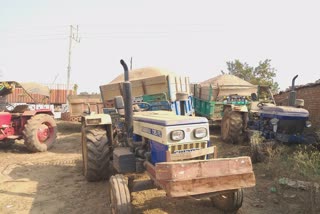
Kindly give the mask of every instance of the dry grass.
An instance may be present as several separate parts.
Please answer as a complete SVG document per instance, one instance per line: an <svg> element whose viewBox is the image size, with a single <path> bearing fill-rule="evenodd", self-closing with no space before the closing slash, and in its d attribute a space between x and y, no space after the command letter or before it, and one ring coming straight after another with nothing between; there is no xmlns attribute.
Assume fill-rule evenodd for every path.
<svg viewBox="0 0 320 214"><path fill-rule="evenodd" d="M274 177L280 177L287 176L294 179L301 179L307 181L320 181L320 151L313 146L299 145L293 145L291 146L278 144L278 145L270 147L266 146L266 152L267 156L264 162L266 164L266 168L270 173Z"/></svg>
<svg viewBox="0 0 320 214"><path fill-rule="evenodd" d="M302 179L308 181L320 181L320 150L316 146L308 145L299 145L295 144L289 145L284 145L278 142L274 141L267 141L257 133L254 133L251 137L251 146L257 153L256 158L258 162L263 162L263 163L268 174L273 177L282 177L287 176L291 178L298 179Z"/></svg>
<svg viewBox="0 0 320 214"><path fill-rule="evenodd" d="M311 214L319 213L320 209L320 198L318 185L320 180L320 151L316 147L309 145L310 146L302 145L283 145L278 143L271 145L266 144L263 148L264 154L265 155L262 163L259 163L264 166L265 175L270 177L274 182L274 187L276 187L277 193L281 198L282 202L286 200L285 195L291 194L295 196L300 195L293 200L303 204L303 213L313 213ZM308 184L308 187L303 191L299 191L299 188L295 189L290 189L288 186L279 184L281 179L287 179Z"/></svg>
<svg viewBox="0 0 320 214"><path fill-rule="evenodd" d="M293 155L288 157L288 159L292 164L293 168L294 169L292 170L297 172L302 176L310 179L319 181L320 179L320 151L315 148L316 147L310 146L299 146L297 150L293 153Z"/></svg>

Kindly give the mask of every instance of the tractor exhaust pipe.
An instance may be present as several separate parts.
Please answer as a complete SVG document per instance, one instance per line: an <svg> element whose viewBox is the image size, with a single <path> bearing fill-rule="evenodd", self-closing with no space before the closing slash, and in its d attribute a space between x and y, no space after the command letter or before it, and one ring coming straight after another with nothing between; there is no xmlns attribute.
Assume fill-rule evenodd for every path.
<svg viewBox="0 0 320 214"><path fill-rule="evenodd" d="M132 134L133 130L133 118L132 99L132 93L131 84L129 80L129 72L128 67L124 60L121 59L120 62L123 67L124 71L124 78L123 89L124 95L123 93L124 99L125 118L125 122L127 134L127 138L130 138Z"/></svg>
<svg viewBox="0 0 320 214"><path fill-rule="evenodd" d="M292 85L291 90L289 94L289 106L295 106L296 100L296 96L295 85L295 81L298 76L297 74L292 80Z"/></svg>
<svg viewBox="0 0 320 214"><path fill-rule="evenodd" d="M295 81L298 76L297 74L292 80L292 90L294 90L295 86Z"/></svg>
<svg viewBox="0 0 320 214"><path fill-rule="evenodd" d="M120 62L123 67L124 71L124 79L125 83L127 81L129 81L129 72L128 67L124 60L122 59L121 58Z"/></svg>

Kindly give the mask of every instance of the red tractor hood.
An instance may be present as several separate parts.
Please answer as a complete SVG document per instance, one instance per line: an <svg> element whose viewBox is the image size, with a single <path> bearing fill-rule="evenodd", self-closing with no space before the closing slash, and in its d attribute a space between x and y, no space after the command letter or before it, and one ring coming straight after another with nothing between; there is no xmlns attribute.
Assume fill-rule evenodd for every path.
<svg viewBox="0 0 320 214"><path fill-rule="evenodd" d="M5 125L10 125L11 119L11 114L8 112L0 112L0 128L4 127L2 126Z"/></svg>

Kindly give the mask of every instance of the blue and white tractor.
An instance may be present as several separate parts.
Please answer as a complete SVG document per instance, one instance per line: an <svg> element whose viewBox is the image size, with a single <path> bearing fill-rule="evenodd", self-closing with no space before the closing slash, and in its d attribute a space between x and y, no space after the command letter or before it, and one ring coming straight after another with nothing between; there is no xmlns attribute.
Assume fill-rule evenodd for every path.
<svg viewBox="0 0 320 214"><path fill-rule="evenodd" d="M314 144L319 142L319 139L316 133L310 131L311 123L309 120L309 114L308 110L304 109L304 101L301 99L296 99L295 80L298 76L298 75L293 78L292 83L292 89L289 94L288 102L288 106L279 106L265 102L259 102L256 104L257 108L253 109L252 107L250 114L249 113L248 128L250 130L254 130L258 131L266 139L274 139L281 142L286 143L297 143Z"/></svg>
<svg viewBox="0 0 320 214"><path fill-rule="evenodd" d="M243 198L243 193L242 189L255 186L255 177L252 167L251 158L247 156L231 158L218 158L216 148L210 140L209 125L208 120L203 117L195 117L187 115L178 115L174 112L169 110L157 110L133 108L131 92L131 85L127 65L121 60L122 65L125 71L125 80L122 84L124 106L119 96L115 101L115 109L108 108L104 114L90 114L82 118L82 147L84 175L88 181L95 181L103 179L109 179L109 185L111 212L118 214L129 214L133 212L130 192L138 191L157 187L164 190L168 197L177 198L185 197L202 198L210 198L216 207L225 211L236 211L242 206ZM137 173L146 173L150 179L146 181L134 180ZM114 124L117 124L118 129L114 129ZM119 130L122 137L117 136ZM123 115L118 112L124 110Z"/></svg>

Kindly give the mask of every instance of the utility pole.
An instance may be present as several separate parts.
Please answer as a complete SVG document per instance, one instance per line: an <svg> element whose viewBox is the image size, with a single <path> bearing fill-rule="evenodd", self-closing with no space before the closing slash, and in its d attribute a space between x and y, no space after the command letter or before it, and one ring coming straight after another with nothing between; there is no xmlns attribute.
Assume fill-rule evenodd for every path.
<svg viewBox="0 0 320 214"><path fill-rule="evenodd" d="M71 62L72 44L73 41L80 43L79 30L78 24L75 28L73 25L70 25L69 45L69 46L68 60L67 75L67 83L66 98L67 98L69 94L70 82Z"/></svg>

